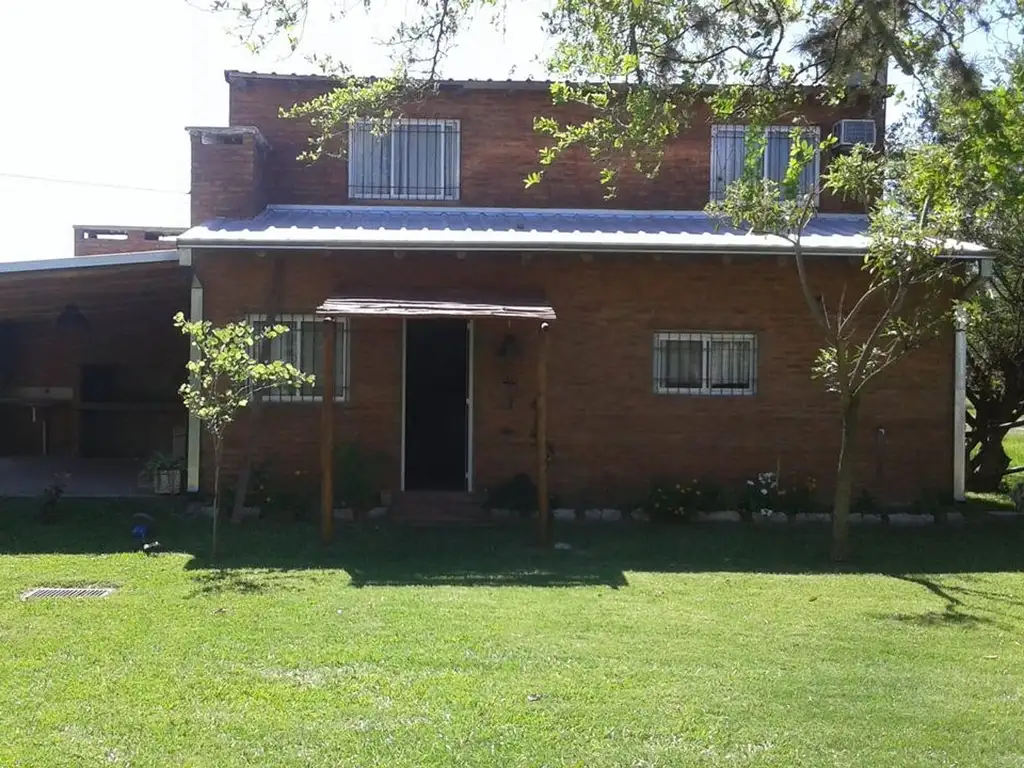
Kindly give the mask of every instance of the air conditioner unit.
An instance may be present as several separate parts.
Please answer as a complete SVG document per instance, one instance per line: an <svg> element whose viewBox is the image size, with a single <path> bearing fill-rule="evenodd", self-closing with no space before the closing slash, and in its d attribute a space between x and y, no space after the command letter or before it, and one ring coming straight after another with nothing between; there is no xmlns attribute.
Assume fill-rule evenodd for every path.
<svg viewBox="0 0 1024 768"><path fill-rule="evenodd" d="M874 148L877 142L877 125L875 121L870 119L844 119L837 122L834 127L834 133L838 140L838 147L852 147L858 144L863 144Z"/></svg>

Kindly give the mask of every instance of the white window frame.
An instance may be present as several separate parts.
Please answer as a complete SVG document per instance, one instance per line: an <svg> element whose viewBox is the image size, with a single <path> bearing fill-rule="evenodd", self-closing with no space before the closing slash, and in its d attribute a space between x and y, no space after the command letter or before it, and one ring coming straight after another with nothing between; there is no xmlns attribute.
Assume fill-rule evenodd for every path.
<svg viewBox="0 0 1024 768"><path fill-rule="evenodd" d="M321 323L314 314L289 313L285 312L279 315L251 314L246 316L246 321L253 325L273 320L274 324L297 323L300 327L289 330L288 335L293 337L297 359L283 362L292 362L301 372L309 373L303 366L302 353L303 348L301 324L309 322ZM350 348L347 318L336 318L336 342L340 347L336 352L336 361L341 361L341 376L336 379L335 388L341 387L341 393L334 396L334 402L344 402L348 400L350 376ZM307 394L295 391L290 393L265 391L260 395L264 403L316 403L324 401L321 394Z"/></svg>
<svg viewBox="0 0 1024 768"><path fill-rule="evenodd" d="M659 331L654 333L653 352L653 377L654 393L661 395L745 396L756 395L758 356L758 346L756 334L750 332L712 331L695 332L691 331ZM749 378L750 386L745 388L716 389L711 386L710 350L712 342L747 342L751 347ZM674 387L664 385L666 363L664 359L666 345L671 342L693 342L697 341L702 342L701 387Z"/></svg>
<svg viewBox="0 0 1024 768"><path fill-rule="evenodd" d="M390 121L390 126L416 125L440 126L442 135L439 160L442 188L438 193L408 192L404 193L399 191L396 179L396 150L391 129L385 135L389 137L390 157L390 192L365 191L361 189L362 180L355 178L355 166L349 159L348 166L348 195L350 199L385 200L458 201L460 197L461 181L461 121L457 119L441 119L404 118ZM450 131L455 133L454 149L456 159L451 187L444 185L447 147L447 135ZM356 137L370 130L372 121L365 119L349 121L348 145L350 154Z"/></svg>
<svg viewBox="0 0 1024 768"><path fill-rule="evenodd" d="M716 124L712 126L711 139L709 199L713 201L724 199L725 193L732 182L726 184L721 195L716 196L716 185L715 172L718 165L718 144L716 140L720 131L724 128L726 133L740 133L745 143L748 126L739 124ZM821 131L820 126L815 125L805 126L794 125L790 126L782 125L772 125L765 129L765 139L774 134L783 134L788 135L795 129L799 129L810 136L816 144L820 143ZM813 187L815 206L820 201L821 154L820 149L816 149L813 162L814 174ZM768 178L768 154L767 145L762 153L762 178Z"/></svg>

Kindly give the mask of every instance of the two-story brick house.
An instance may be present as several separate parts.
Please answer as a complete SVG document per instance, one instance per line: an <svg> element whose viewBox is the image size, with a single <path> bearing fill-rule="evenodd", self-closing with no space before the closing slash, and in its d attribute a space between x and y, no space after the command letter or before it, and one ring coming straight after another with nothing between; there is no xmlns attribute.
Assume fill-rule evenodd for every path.
<svg viewBox="0 0 1024 768"><path fill-rule="evenodd" d="M229 72L230 118L227 128L192 128L192 228L177 240L182 259L194 269L193 313L215 322L273 317L294 329L273 351L318 376L318 386L299 393L273 393L261 417L256 461L273 461L279 468L317 470L325 422L334 439L389 457L384 487L395 490L481 490L523 473L540 476L537 431L546 434L550 490L568 501L617 498L644 488L653 476L712 477L726 483L774 469L816 476L826 488L834 474L839 439L838 404L809 373L820 340L804 305L788 244L715 226L701 210L742 168L743 127L715 125L703 114L668 148L658 178L623 177L613 201L605 201L593 164L582 154L564 157L530 190L523 184L545 139L532 130L533 116L551 112L547 84L534 82L448 82L382 136L353 124L346 157L302 164L308 125L279 117L279 110L331 88L323 78ZM896 499L952 485L954 457L954 343L952 334L913 356L878 384L865 403L859 476L877 496ZM824 193L805 243L818 289L834 296L859 278L867 221L859 211ZM836 109L808 106L808 118L824 134L843 118L860 130L885 123L864 98ZM190 436L190 488L209 483L211 457L194 422ZM764 173L779 176L788 156L788 129L770 131ZM325 337L333 337L333 374L325 372ZM333 385L333 407L321 404L324 384ZM237 466L240 445L228 448L228 470Z"/></svg>

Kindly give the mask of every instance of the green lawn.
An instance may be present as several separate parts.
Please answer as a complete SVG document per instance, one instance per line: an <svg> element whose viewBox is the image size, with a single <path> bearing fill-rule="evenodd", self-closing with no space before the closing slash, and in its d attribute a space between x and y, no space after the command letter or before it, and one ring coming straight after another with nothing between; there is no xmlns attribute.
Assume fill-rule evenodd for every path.
<svg viewBox="0 0 1024 768"><path fill-rule="evenodd" d="M1013 505L1006 493L968 493L968 508L979 510L988 509L1012 509ZM1003 447L1010 459L1010 467L1024 466L1024 433L1015 431L1010 433L1004 438ZM1007 476L1006 480L1008 487L1024 482L1024 473Z"/></svg>
<svg viewBox="0 0 1024 768"><path fill-rule="evenodd" d="M225 530L220 569L204 560L206 523L161 516L160 538L176 552L151 559L129 550L130 508L68 505L59 523L42 526L9 507L0 516L0 766L416 766L631 767L652 766L993 766L1024 766L1024 546L1024 531L1016 524L940 529L857 531L857 564L840 573L829 568L824 528L584 526L558 531L573 550L542 553L532 548L532 531L523 527L465 530L340 529L337 545L318 548L313 527L262 522ZM18 595L29 586L115 584L118 593L103 600L21 602Z"/></svg>

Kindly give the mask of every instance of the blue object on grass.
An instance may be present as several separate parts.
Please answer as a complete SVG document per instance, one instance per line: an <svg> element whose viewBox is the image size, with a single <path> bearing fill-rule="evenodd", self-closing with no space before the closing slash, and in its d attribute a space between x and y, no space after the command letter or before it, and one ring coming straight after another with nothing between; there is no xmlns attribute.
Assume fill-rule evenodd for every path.
<svg viewBox="0 0 1024 768"><path fill-rule="evenodd" d="M143 541L148 538L148 526L140 524L133 527L132 532L132 537L138 540L142 540Z"/></svg>

